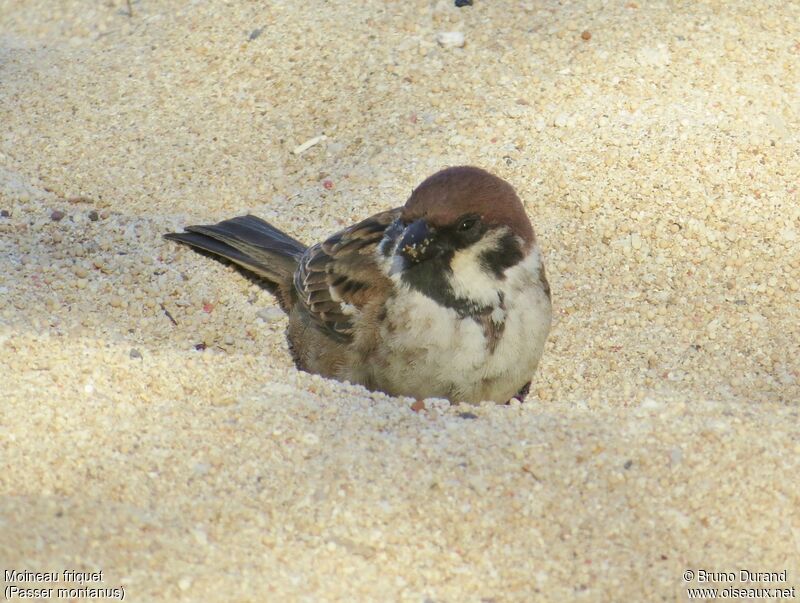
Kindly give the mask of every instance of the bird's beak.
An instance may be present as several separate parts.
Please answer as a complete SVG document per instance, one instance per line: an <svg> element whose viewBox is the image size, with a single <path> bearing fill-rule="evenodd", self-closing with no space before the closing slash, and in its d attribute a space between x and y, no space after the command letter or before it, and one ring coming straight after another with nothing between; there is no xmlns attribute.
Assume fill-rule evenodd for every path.
<svg viewBox="0 0 800 603"><path fill-rule="evenodd" d="M411 264L416 264L435 255L438 251L433 244L433 236L434 232L424 219L418 219L406 227L401 240L397 247L397 251Z"/></svg>

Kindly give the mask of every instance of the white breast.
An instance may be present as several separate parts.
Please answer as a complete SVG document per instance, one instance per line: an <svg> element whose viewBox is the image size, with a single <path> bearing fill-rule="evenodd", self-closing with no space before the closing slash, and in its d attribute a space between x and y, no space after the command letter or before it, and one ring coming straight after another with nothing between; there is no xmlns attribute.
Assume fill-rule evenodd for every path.
<svg viewBox="0 0 800 603"><path fill-rule="evenodd" d="M384 344L374 361L382 366L382 382L375 385L387 392L418 397L446 397L457 401L478 402L484 400L504 402L512 398L532 376L540 359L551 322L551 305L540 280L541 255L535 246L530 254L518 265L507 270L505 279L499 280L483 272L477 273L477 264L469 258L454 259L452 284L458 294L499 304L493 316L499 322L504 322L501 338L492 352L489 348L484 330L473 318L461 318L455 310L444 307L423 294L411 289L397 277L393 277L396 285L403 292L387 301L387 319L382 326L381 338ZM498 291L502 293L505 311L500 308Z"/></svg>

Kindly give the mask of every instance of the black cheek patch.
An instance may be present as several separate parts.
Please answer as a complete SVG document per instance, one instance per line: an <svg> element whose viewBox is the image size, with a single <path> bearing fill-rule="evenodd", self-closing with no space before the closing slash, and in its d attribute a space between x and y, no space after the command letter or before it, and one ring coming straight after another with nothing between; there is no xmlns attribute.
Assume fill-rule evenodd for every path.
<svg viewBox="0 0 800 603"><path fill-rule="evenodd" d="M524 257L517 238L511 233L506 233L501 237L493 248L486 250L480 254L479 261L484 270L492 272L499 279L505 279L505 270L519 263Z"/></svg>

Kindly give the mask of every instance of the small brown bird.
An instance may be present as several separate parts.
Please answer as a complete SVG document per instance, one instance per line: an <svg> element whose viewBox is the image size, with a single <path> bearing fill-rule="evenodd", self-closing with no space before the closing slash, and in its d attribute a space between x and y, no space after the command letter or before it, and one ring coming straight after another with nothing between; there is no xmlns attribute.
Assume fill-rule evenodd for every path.
<svg viewBox="0 0 800 603"><path fill-rule="evenodd" d="M506 401L525 395L540 358L551 323L550 291L533 228L515 191L506 181L476 167L462 166L442 170L419 184L403 207L381 212L308 247L255 216L241 216L212 225L187 227L185 233L171 233L164 236L225 258L268 280L289 317L288 338L297 368L395 395L446 398L454 402Z"/></svg>

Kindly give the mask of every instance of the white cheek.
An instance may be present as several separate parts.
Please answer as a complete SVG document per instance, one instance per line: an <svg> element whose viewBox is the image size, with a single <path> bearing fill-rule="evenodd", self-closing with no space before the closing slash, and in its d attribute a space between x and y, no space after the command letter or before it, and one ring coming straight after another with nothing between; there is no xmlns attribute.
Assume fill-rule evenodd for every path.
<svg viewBox="0 0 800 603"><path fill-rule="evenodd" d="M497 230L469 247L455 253L451 262L452 273L449 278L449 282L456 297L473 301L478 305L489 306L499 305L498 286L499 280L493 274L489 273L481 266L480 259L481 254L495 246L497 241L504 233Z"/></svg>

